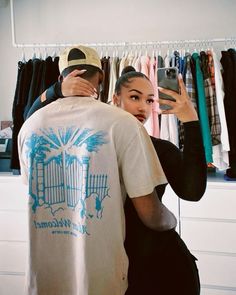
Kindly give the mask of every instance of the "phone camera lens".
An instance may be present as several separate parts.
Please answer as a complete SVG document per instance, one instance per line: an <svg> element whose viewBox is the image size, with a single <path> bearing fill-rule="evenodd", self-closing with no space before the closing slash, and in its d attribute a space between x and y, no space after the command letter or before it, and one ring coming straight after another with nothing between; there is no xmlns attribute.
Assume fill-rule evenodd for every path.
<svg viewBox="0 0 236 295"><path fill-rule="evenodd" d="M172 79L176 77L176 74L175 69L168 69L167 68L166 73L167 78Z"/></svg>

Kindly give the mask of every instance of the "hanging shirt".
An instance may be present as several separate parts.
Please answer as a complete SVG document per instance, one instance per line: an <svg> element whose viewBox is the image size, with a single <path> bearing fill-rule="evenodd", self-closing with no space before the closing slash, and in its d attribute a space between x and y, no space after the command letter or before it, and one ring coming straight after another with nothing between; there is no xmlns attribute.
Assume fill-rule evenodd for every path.
<svg viewBox="0 0 236 295"><path fill-rule="evenodd" d="M131 198L145 195L151 193L156 185L165 184L166 180L150 139L142 124L130 114L120 109L108 105L89 97L72 97L64 99L59 99L34 113L24 124L19 134L19 149L22 177L25 182L29 187L29 201L28 205L30 242L27 272L26 294L49 295L62 294L79 295L123 295L127 287L127 279L128 261L124 246L125 226L123 206L127 192Z"/></svg>
<svg viewBox="0 0 236 295"><path fill-rule="evenodd" d="M224 100L224 86L221 72L222 70L222 66L219 60L219 59L214 51L208 51L209 62L210 64L211 70L214 66L213 74L214 72L214 81L216 97L218 107L221 126L221 136L220 134L221 143L219 146L213 147L213 164L220 170L224 170L228 168L229 166L229 162L228 151L230 150L227 124L225 115Z"/></svg>
<svg viewBox="0 0 236 295"><path fill-rule="evenodd" d="M27 104L27 99L30 87L33 68L32 60L30 60L26 63L19 61L18 64L18 69L16 86L13 104L12 111L13 125L12 144L11 165L11 169L20 169L19 158L18 153L17 140L18 134L24 122L24 111Z"/></svg>
<svg viewBox="0 0 236 295"><path fill-rule="evenodd" d="M167 114L165 115L161 115L161 119L160 138L163 139L170 141L178 147L179 147L179 143L178 126L178 121L175 115L173 114ZM169 53L169 51L168 51L165 58L164 59L164 67L170 67L172 58L172 56L174 61L174 56Z"/></svg>
<svg viewBox="0 0 236 295"><path fill-rule="evenodd" d="M198 53L193 53L192 56L193 59L195 64L196 74L196 78L197 84L196 84L198 95L198 106L200 122L202 131L205 154L207 163L211 163L213 162L212 153L212 149L211 136L209 123L207 110L205 93L204 88L204 82L202 73L200 65L200 58Z"/></svg>
<svg viewBox="0 0 236 295"><path fill-rule="evenodd" d="M128 57L126 53L121 59L120 61L119 68L119 72L118 72L119 74L118 79L121 75L122 71L125 67L129 65L128 62Z"/></svg>
<svg viewBox="0 0 236 295"><path fill-rule="evenodd" d="M142 55L140 59L141 68L141 72L147 76L148 77L149 77L150 67L150 57L145 55ZM145 123L144 126L146 129L149 135L153 135L153 114L152 111L148 119Z"/></svg>
<svg viewBox="0 0 236 295"><path fill-rule="evenodd" d="M157 64L156 59L154 56L150 58L150 62L149 79L151 82L153 86L154 92L154 101L152 105L152 126L153 130L152 132L152 136L158 138L160 134L159 133L159 119L158 115L160 111L159 109L159 105L157 101L158 97L158 93L157 76Z"/></svg>
<svg viewBox="0 0 236 295"><path fill-rule="evenodd" d="M171 142L178 147L179 147L178 128L177 117L173 114L163 114L165 115L161 115L161 123L160 138Z"/></svg>
<svg viewBox="0 0 236 295"><path fill-rule="evenodd" d="M110 59L111 64L110 67L110 75L109 88L108 99L108 103L111 103L113 98L113 94L115 93L115 86L118 76L118 57L114 57Z"/></svg>
<svg viewBox="0 0 236 295"><path fill-rule="evenodd" d="M135 58L134 54L132 52L128 54L127 59L127 64L128 66L132 66L133 62Z"/></svg>
<svg viewBox="0 0 236 295"><path fill-rule="evenodd" d="M107 103L108 99L109 88L110 72L110 57L103 57L101 60L102 68L104 75L102 83L102 89L99 96L99 100L101 100L103 102Z"/></svg>
<svg viewBox="0 0 236 295"><path fill-rule="evenodd" d="M141 58L138 54L135 59L134 57L134 59L132 63L133 68L134 67L137 72L140 72L141 70L141 63L140 58Z"/></svg>
<svg viewBox="0 0 236 295"><path fill-rule="evenodd" d="M225 93L224 101L225 111L227 123L229 138L230 147L229 156L229 160L230 168L226 172L227 177L232 179L236 179L236 128L235 130L236 122L235 110L236 108L236 98L235 100L236 94L236 50L231 48L226 51L221 52L222 55L220 60L223 68L222 77L223 77Z"/></svg>
<svg viewBox="0 0 236 295"><path fill-rule="evenodd" d="M220 144L221 125L220 122L218 108L216 100L215 93L214 85L212 84L212 80L210 75L210 71L209 67L208 58L207 54L203 51L201 51L200 55L201 63L201 67L203 75L205 92L206 101L207 105L210 128L212 141L212 146Z"/></svg>
<svg viewBox="0 0 236 295"><path fill-rule="evenodd" d="M183 80L185 84L186 90L190 99L193 104L193 105L197 112L198 112L197 108L196 95L195 85L192 73L191 64L191 54L187 52L185 55L184 59L183 72ZM179 144L181 149L182 149L184 141L184 132L183 123L181 122L179 122Z"/></svg>

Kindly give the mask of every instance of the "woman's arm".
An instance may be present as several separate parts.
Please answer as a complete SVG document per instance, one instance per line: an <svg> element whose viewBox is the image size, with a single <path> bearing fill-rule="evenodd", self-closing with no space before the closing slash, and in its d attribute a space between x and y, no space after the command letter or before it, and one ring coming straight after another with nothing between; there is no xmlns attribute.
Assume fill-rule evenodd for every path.
<svg viewBox="0 0 236 295"><path fill-rule="evenodd" d="M160 89L162 92L170 95L175 98L175 102L163 100L159 100L160 104L164 103L170 105L172 109L167 111L162 111L163 114L175 114L179 120L183 122L184 128L184 149L182 153L174 144L167 141L152 139L164 171L171 187L180 198L191 201L196 201L200 200L204 193L206 188L207 174L207 167L205 157L200 125L198 120L198 116L194 107L188 96L182 77L179 77L180 94L174 92L169 90Z"/></svg>
<svg viewBox="0 0 236 295"><path fill-rule="evenodd" d="M32 114L41 108L63 96L61 93L61 82L56 82L46 90L36 99L26 115L25 120L29 118Z"/></svg>
<svg viewBox="0 0 236 295"><path fill-rule="evenodd" d="M170 185L176 194L181 198L185 200L194 201L200 200L204 193L206 188L207 172L206 163L201 134L200 125L198 121L191 121L193 122L184 123L184 149L182 153L175 145L168 141L154 138L152 140L162 166L164 172Z"/></svg>
<svg viewBox="0 0 236 295"><path fill-rule="evenodd" d="M48 104L60 98L71 96L97 96L96 90L90 82L78 76L83 74L85 70L75 70L68 75L62 80L64 81L59 81L55 83L46 90L35 100L28 113L25 119L29 118L34 112Z"/></svg>

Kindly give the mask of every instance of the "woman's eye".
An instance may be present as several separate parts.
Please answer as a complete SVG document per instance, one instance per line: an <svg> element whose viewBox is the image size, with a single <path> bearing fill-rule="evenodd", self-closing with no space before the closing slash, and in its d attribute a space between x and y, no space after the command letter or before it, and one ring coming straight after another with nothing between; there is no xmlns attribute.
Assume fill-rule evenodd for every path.
<svg viewBox="0 0 236 295"><path fill-rule="evenodd" d="M140 98L136 95L134 95L130 97L133 101L134 99L134 101L139 99Z"/></svg>
<svg viewBox="0 0 236 295"><path fill-rule="evenodd" d="M145 102L147 102L147 104L153 104L154 100L153 99L149 99Z"/></svg>

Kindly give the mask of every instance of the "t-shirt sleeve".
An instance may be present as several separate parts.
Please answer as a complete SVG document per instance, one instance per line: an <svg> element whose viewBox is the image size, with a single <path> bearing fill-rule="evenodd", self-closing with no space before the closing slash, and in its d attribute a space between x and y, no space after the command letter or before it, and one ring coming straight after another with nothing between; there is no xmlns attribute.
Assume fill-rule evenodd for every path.
<svg viewBox="0 0 236 295"><path fill-rule="evenodd" d="M120 157L120 165L121 173L126 191L131 198L143 196L151 193L157 185L163 184L167 182L166 178L150 138L143 126L138 124L135 131L132 133L134 134L128 142L125 147Z"/></svg>
<svg viewBox="0 0 236 295"><path fill-rule="evenodd" d="M28 184L28 166L26 162L26 155L24 149L24 145L22 143L22 132L20 132L18 136L18 149L20 165L20 172L22 181L24 184Z"/></svg>

